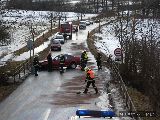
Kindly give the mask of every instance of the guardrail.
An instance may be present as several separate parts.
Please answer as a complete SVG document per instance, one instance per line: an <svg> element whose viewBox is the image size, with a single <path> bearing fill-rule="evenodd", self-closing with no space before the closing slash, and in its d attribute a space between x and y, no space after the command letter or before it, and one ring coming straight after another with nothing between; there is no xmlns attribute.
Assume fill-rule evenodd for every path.
<svg viewBox="0 0 160 120"><path fill-rule="evenodd" d="M129 95L127 88L125 85L125 84L119 72L119 69L115 62L110 59L109 63L113 72L115 78L118 80L120 93L123 99L124 99L125 105L127 107L128 111L132 111L136 112L137 111L131 98ZM134 118L136 120L143 120L139 117L137 117L131 114L132 118Z"/></svg>
<svg viewBox="0 0 160 120"><path fill-rule="evenodd" d="M28 60L24 62L15 68L15 69L8 71L4 73L0 73L0 83L3 84L8 82L12 82L15 83L18 81L16 80L21 80L26 78L31 72L31 68L32 64L31 64L30 60Z"/></svg>
<svg viewBox="0 0 160 120"><path fill-rule="evenodd" d="M32 67L30 60L28 60L26 61L15 68L12 75L11 75L15 84L16 80L16 79L18 75L18 79L25 79L23 78L30 74L31 70L31 65Z"/></svg>

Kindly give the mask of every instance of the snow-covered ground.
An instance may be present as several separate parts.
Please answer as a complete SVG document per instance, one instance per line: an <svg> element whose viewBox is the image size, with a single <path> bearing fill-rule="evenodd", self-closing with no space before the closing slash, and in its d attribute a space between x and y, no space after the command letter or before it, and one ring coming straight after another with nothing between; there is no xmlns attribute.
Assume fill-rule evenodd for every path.
<svg viewBox="0 0 160 120"><path fill-rule="evenodd" d="M115 34L115 25L119 26L120 28L120 24L116 22L112 23L108 25L106 25L102 27L101 28L101 33L96 33L95 36L96 36L95 45L98 49L98 50L107 55L107 56L111 54L112 55L112 59L115 60L114 50L117 48L121 48L118 38ZM149 36L151 33L151 28L152 28L152 32L153 38L151 39L159 41L160 32L159 34L160 28L160 22L158 21L146 19L142 20L144 21L140 20L136 20L136 22L135 37L138 39L136 40L141 39L145 36ZM127 35L130 39L132 33L130 32L129 34L129 31ZM124 24L123 29L125 26L125 21ZM129 24L131 24L130 22ZM152 27L151 26L152 24Z"/></svg>
<svg viewBox="0 0 160 120"><path fill-rule="evenodd" d="M31 32L30 34L31 28L30 30L31 24L32 24L36 34L35 33L36 38L40 37L42 33L46 32L50 27L50 17L51 13L53 13L53 17L57 17L58 15L62 15L62 19L61 22L64 21L64 17L66 16L68 22L69 21L77 20L79 15L78 13L70 12L65 12L61 13L50 11L34 11L16 10L4 10L2 15L2 19L5 25L10 27L9 31L11 38L11 44L7 46L0 46L0 62L5 61L11 60L15 57L17 57L13 55L13 52L25 46L26 45L28 40L32 39ZM83 19L87 19L96 16L96 14L85 14L87 15L83 16ZM39 47L41 48L40 52L41 51L47 47L47 46L45 47ZM57 18L55 22L58 23L58 19ZM35 48L38 49L40 48ZM48 46L48 43L47 44Z"/></svg>
<svg viewBox="0 0 160 120"><path fill-rule="evenodd" d="M113 58L115 57L114 54L114 49L117 49L115 48L120 47L120 44L117 38L115 37L113 25L111 23L110 25L106 25L101 28L101 33L97 33L95 34L96 38L95 41L95 45L99 51L100 51L106 55L107 55L107 56L111 54L113 57ZM112 19L114 19L113 17Z"/></svg>
<svg viewBox="0 0 160 120"><path fill-rule="evenodd" d="M71 0L70 3L75 4L81 1L79 0Z"/></svg>

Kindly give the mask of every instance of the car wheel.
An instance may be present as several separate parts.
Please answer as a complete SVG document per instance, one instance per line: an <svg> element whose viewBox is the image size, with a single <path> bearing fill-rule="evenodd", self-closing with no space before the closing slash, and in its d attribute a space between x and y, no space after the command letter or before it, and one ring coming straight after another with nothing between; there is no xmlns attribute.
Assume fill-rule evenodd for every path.
<svg viewBox="0 0 160 120"><path fill-rule="evenodd" d="M70 66L71 69L75 69L77 66L75 62L72 62Z"/></svg>

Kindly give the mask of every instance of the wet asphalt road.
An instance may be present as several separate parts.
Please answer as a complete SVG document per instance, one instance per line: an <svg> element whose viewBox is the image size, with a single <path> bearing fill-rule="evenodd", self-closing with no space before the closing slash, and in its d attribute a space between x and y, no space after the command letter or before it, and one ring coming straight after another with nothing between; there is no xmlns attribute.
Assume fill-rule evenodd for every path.
<svg viewBox="0 0 160 120"><path fill-rule="evenodd" d="M93 95L95 91L92 89L90 90L90 94L86 95L77 95L76 92L84 90L84 85L85 73L77 69L73 70L67 70L62 76L56 69L52 72L43 71L39 72L39 77L32 76L28 77L10 96L0 104L0 120L71 120L73 115L74 117L76 112L77 108L96 109L101 109L94 104L98 99L99 95ZM87 26L87 30L80 30L77 36L74 32L73 39L66 42L62 47L62 52L52 52L52 56L55 56L61 53L69 53L75 55L80 55L82 50L86 47L86 40L88 32L98 26L98 24ZM96 84L100 90L104 89L103 88L104 80L100 74L106 71L100 71L99 75L97 70L95 70L97 75L99 76L97 79ZM93 56L88 51L89 57L89 65L95 66L95 61Z"/></svg>

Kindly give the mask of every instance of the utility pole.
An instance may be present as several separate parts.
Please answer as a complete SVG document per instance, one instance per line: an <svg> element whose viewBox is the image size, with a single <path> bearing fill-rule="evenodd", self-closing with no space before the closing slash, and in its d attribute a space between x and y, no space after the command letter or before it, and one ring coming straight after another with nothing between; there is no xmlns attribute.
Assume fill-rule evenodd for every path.
<svg viewBox="0 0 160 120"><path fill-rule="evenodd" d="M101 32L100 29L101 29L100 20L99 18L99 34Z"/></svg>
<svg viewBox="0 0 160 120"><path fill-rule="evenodd" d="M60 29L60 24L61 16L59 14L59 24L58 28Z"/></svg>
<svg viewBox="0 0 160 120"><path fill-rule="evenodd" d="M52 26L53 22L52 24L53 17L53 13L51 13L51 33L52 31Z"/></svg>
<svg viewBox="0 0 160 120"><path fill-rule="evenodd" d="M31 23L31 31L33 43L33 59L34 57L34 29Z"/></svg>

